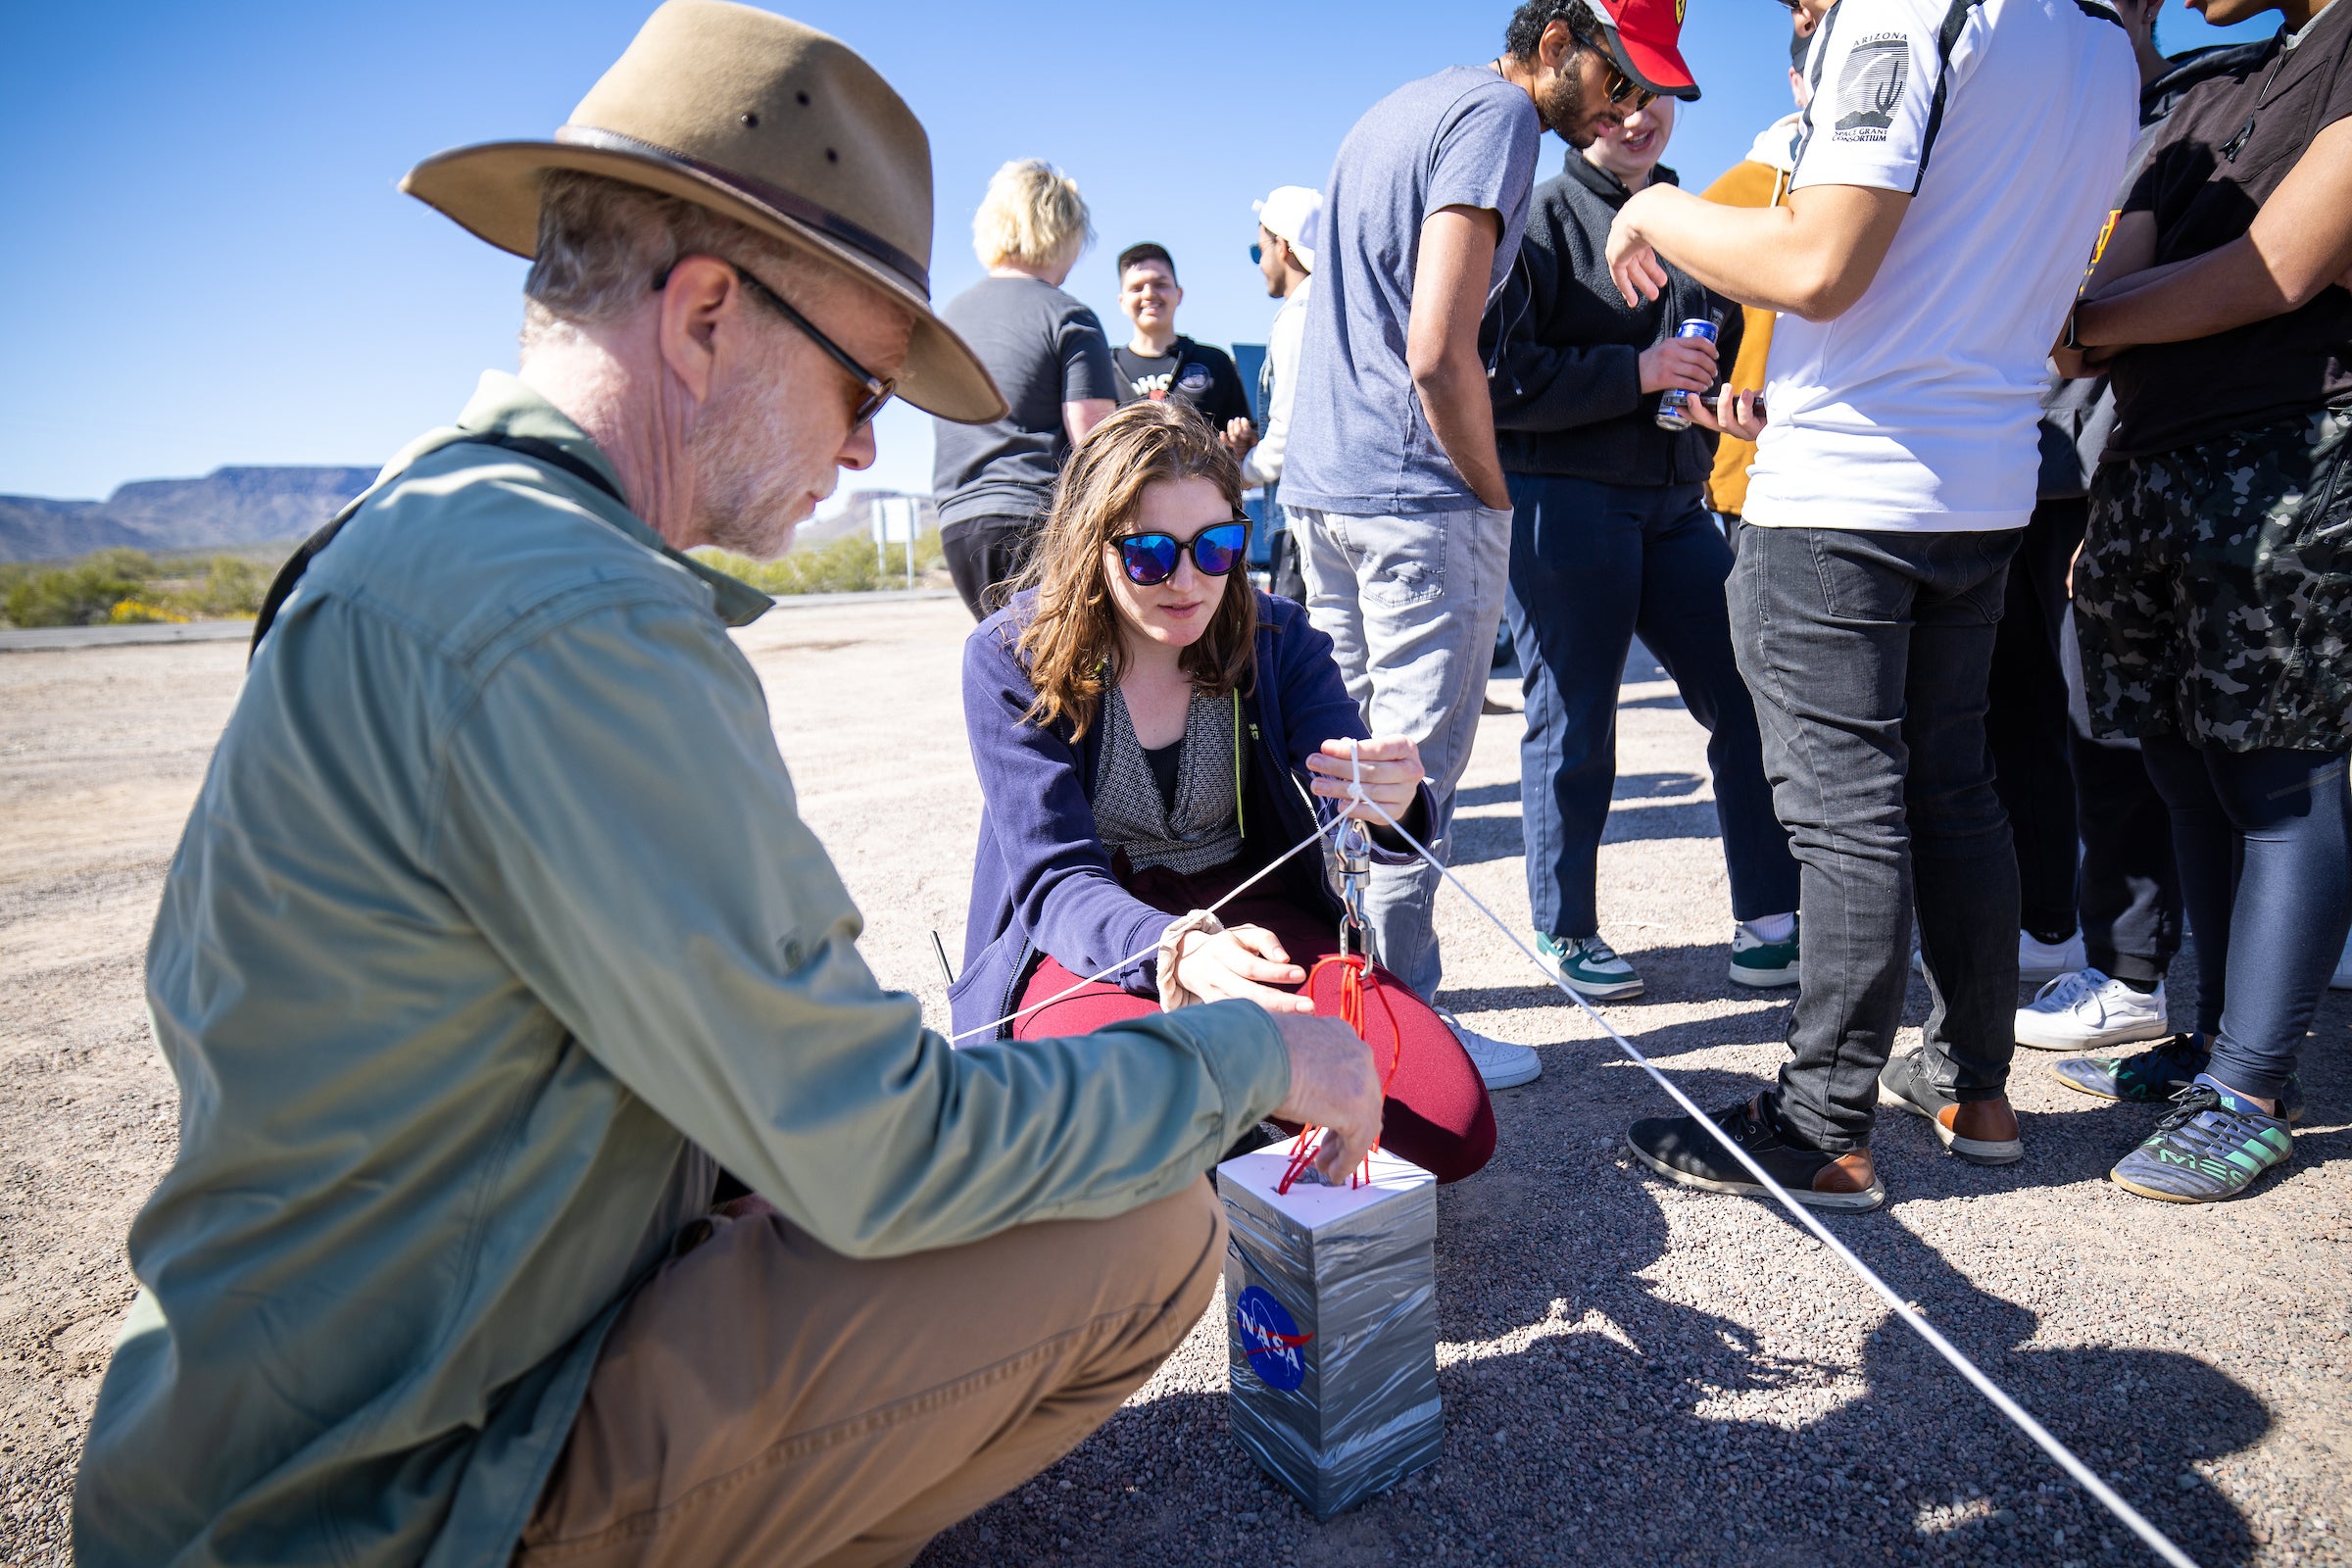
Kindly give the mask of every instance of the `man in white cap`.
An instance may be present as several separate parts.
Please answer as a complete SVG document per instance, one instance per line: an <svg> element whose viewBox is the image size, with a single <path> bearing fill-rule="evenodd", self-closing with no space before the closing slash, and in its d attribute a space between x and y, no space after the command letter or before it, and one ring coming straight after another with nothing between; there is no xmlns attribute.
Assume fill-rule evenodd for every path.
<svg viewBox="0 0 2352 1568"><path fill-rule="evenodd" d="M1315 261L1310 231L1323 204L1318 190L1286 184L1252 205L1259 220L1257 240L1250 252L1265 280L1268 296L1283 302L1271 326L1259 379L1259 405L1265 416L1265 433L1242 463L1244 487L1264 487L1268 527L1274 531L1271 550L1273 592L1302 603L1306 595L1294 542L1280 511L1278 490L1297 388L1297 373Z"/></svg>
<svg viewBox="0 0 2352 1568"><path fill-rule="evenodd" d="M1267 1114L1338 1128L1326 1164L1346 1170L1378 1132L1381 1094L1368 1052L1341 1023L1212 1003L1069 1041L1002 1042L958 1054L865 968L848 890L800 817L760 680L726 633L768 601L684 553L706 543L773 557L845 468L873 461L872 416L894 392L947 419L997 418L1004 400L927 299L933 196L926 135L897 94L845 44L779 17L714 0L670 0L552 139L463 148L420 164L404 187L493 244L531 258L519 375L489 374L456 425L421 438L272 585L247 679L168 878L147 960L151 1018L181 1088L178 1156L130 1231L138 1291L99 1393L74 1498L74 1556L81 1565L906 1563L934 1533L1056 1460L1114 1411L1184 1337L1214 1290L1226 1243L1203 1170ZM712 1208L721 1165L757 1195Z"/></svg>

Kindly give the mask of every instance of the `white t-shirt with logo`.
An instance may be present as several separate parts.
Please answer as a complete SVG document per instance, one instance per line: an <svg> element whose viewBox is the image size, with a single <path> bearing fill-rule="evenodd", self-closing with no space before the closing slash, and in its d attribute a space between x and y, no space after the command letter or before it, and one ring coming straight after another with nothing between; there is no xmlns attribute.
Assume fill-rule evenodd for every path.
<svg viewBox="0 0 2352 1568"><path fill-rule="evenodd" d="M2098 237L2134 133L2138 77L2125 29L2106 14L2077 0L1839 0L1815 37L1806 73L1814 84L1790 189L1843 184L1914 193L1899 231L1867 292L1839 318L1816 324L1788 315L1777 322L1767 369L1768 420L1752 470L1742 518L1753 525L1920 531L1994 530L2024 526L2035 501L2038 405L2048 354Z"/></svg>

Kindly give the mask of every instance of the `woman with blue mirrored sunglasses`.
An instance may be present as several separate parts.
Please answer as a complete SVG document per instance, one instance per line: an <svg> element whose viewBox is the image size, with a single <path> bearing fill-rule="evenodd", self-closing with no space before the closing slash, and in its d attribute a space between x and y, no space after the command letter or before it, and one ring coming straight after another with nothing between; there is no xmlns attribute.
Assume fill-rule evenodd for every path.
<svg viewBox="0 0 2352 1568"><path fill-rule="evenodd" d="M1157 586L1175 574L1179 560L1189 552L1197 570L1203 576L1223 577L1245 563L1250 520L1246 514L1205 528L1184 541L1167 532L1145 532L1122 536L1114 541L1128 579L1141 586Z"/></svg>
<svg viewBox="0 0 2352 1568"><path fill-rule="evenodd" d="M1244 572L1249 535L1236 462L1201 416L1179 404L1145 401L1121 409L1087 436L1060 476L1053 508L1011 603L971 636L964 666L967 736L989 808L982 823L963 970L950 988L954 1032L1037 1038L1078 1035L1199 1001L1250 1000L1274 1014L1338 1014L1339 968L1308 969L1338 947L1339 907L1316 856L1299 854L1199 925L1192 920L1347 807L1356 753L1365 795L1418 835L1432 811L1417 749L1407 737L1369 738L1324 637L1296 603L1256 592ZM1436 1011L1384 970L1379 984L1398 1027L1379 1040L1381 1064L1396 1059L1382 1121L1383 1146L1449 1182L1482 1167L1494 1148L1494 1120L1478 1065ZM1158 936L1161 956L1110 981L1078 982ZM1376 825L1375 856L1399 862L1410 851Z"/></svg>

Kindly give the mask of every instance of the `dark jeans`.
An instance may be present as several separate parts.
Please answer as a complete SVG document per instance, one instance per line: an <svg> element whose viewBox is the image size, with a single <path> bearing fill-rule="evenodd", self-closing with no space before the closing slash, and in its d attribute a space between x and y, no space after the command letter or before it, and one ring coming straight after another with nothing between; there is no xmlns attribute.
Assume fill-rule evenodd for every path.
<svg viewBox="0 0 2352 1568"><path fill-rule="evenodd" d="M1269 593L1304 605L1307 593L1299 561L1298 541L1287 524L1278 528L1269 542Z"/></svg>
<svg viewBox="0 0 2352 1568"><path fill-rule="evenodd" d="M1555 938L1596 935L1596 865L1616 777L1615 727L1621 675L1636 633L1673 679L1692 716L1710 732L1708 756L1736 919L1795 910L1799 877L1764 777L1755 713L1733 655L1724 589L1733 558L1696 486L1626 486L1566 477L1514 475L1507 613L1527 697L1521 783L1529 894L1534 925Z"/></svg>
<svg viewBox="0 0 2352 1568"><path fill-rule="evenodd" d="M2055 499L2038 503L2008 569L2004 613L1995 636L1986 725L1998 792L2009 816L2020 876L2022 928L2050 943L2082 930L2088 963L2109 974L2147 983L2162 979L2180 945L2180 896L2167 810L2146 775L2135 741L2100 741L2090 734L2067 586L2068 569L2084 533L2088 503L2083 499Z"/></svg>
<svg viewBox="0 0 2352 1568"><path fill-rule="evenodd" d="M955 587L977 621L1000 610L1008 594L1008 585L1021 568L1041 523L1033 518L984 516L942 525L942 551Z"/></svg>
<svg viewBox="0 0 2352 1568"><path fill-rule="evenodd" d="M2239 752L2197 747L2172 734L2141 741L2148 769L2171 810L2174 837L2198 951L2198 1026L2213 1038L2212 1074L2235 1090L2267 1100L2278 1097L2352 926L2352 798L2347 795L2345 755L2272 749Z"/></svg>
<svg viewBox="0 0 2352 1568"><path fill-rule="evenodd" d="M1906 989L1911 912L1916 906L1933 1007L1924 1031L1933 1082L1959 1101L1990 1099L2003 1093L2012 1052L2017 980L2018 874L2008 824L1993 783L1984 727L1988 672L2008 564L2020 531L1934 534L1743 527L1731 587L1731 626L1763 736L1763 763L1802 870L1800 990L1788 1025L1793 1058L1780 1075L1784 1131L1797 1142L1837 1153L1866 1147L1875 1117L1878 1074L1889 1054Z"/></svg>
<svg viewBox="0 0 2352 1568"><path fill-rule="evenodd" d="M2078 639L2070 632L2061 639L2069 705L2070 758L2075 780L2082 852L2078 908L2087 963L2112 976L2141 982L2162 981L2182 945L2183 896L2168 808L2154 786L2137 741L2127 738L2101 739L2091 732Z"/></svg>

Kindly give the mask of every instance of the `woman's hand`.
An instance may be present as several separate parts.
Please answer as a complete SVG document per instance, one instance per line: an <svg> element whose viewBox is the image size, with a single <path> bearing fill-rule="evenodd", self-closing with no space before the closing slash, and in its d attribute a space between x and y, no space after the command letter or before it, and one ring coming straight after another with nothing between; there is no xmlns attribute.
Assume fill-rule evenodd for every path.
<svg viewBox="0 0 2352 1568"><path fill-rule="evenodd" d="M1358 742L1343 739L1326 740L1320 752L1306 759L1312 793L1321 798L1347 802L1359 761L1362 793L1395 819L1402 820L1426 775L1413 741L1401 736L1377 738ZM1368 806L1350 806L1346 813L1365 822L1380 823L1383 817Z"/></svg>
<svg viewBox="0 0 2352 1568"><path fill-rule="evenodd" d="M1759 403L1760 392L1753 389L1741 390L1735 394L1727 388L1716 410L1711 410L1697 398L1686 398L1684 408L1692 423L1700 427L1752 443L1759 439L1767 421Z"/></svg>
<svg viewBox="0 0 2352 1568"><path fill-rule="evenodd" d="M1211 934L1189 932L1182 934L1174 977L1183 990L1204 1002L1237 999L1252 1001L1271 1013L1311 1013L1314 1009L1310 999L1272 988L1304 983L1306 972L1295 964L1272 933L1258 926L1242 925Z"/></svg>
<svg viewBox="0 0 2352 1568"><path fill-rule="evenodd" d="M1671 337L1662 341L1638 355L1639 386L1643 395L1675 388L1703 393L1715 385L1718 362L1718 347L1711 339Z"/></svg>

